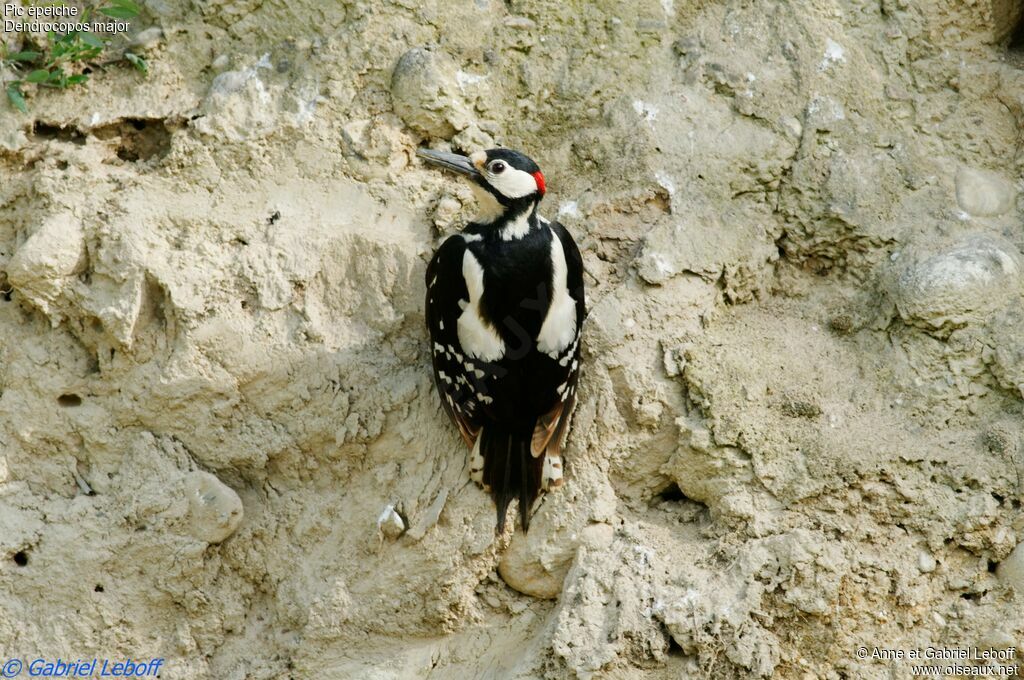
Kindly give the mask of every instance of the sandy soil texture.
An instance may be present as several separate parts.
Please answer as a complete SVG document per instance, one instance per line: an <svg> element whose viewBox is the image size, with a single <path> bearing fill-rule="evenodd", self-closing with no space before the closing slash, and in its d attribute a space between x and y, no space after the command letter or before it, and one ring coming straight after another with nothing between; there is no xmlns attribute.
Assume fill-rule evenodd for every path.
<svg viewBox="0 0 1024 680"><path fill-rule="evenodd" d="M0 652L24 658L167 657L161 678L703 678L910 678L909 660L858 658L857 650L1024 649L1024 197L1024 8L1013 0L881 0L561 2L518 1L147 0L132 30L147 33L148 77L112 64L78 90L29 92L27 116L0 104ZM542 211L569 227L584 253L591 304L581 394L567 454L567 485L544 499L528 535L495 536L492 501L468 480L466 452L433 391L422 311L425 263L436 244L472 214L469 188L415 161L418 145L468 150L500 144L524 150L543 166L550 189ZM17 49L24 37L7 33L0 41Z"/></svg>

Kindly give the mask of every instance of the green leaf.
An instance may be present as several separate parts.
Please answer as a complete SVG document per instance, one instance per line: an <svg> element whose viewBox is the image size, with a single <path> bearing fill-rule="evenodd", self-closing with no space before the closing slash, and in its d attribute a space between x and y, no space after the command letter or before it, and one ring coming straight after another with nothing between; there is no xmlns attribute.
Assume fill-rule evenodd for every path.
<svg viewBox="0 0 1024 680"><path fill-rule="evenodd" d="M136 14L140 12L138 5L132 0L111 0L111 6L117 7L125 10L134 12Z"/></svg>
<svg viewBox="0 0 1024 680"><path fill-rule="evenodd" d="M67 87L67 76L63 69L58 65L51 73L48 85L54 87L62 89Z"/></svg>
<svg viewBox="0 0 1024 680"><path fill-rule="evenodd" d="M38 69L29 73L25 78L26 81L32 83L40 83L45 82L50 79L51 73L46 69Z"/></svg>
<svg viewBox="0 0 1024 680"><path fill-rule="evenodd" d="M105 45L103 39L91 32L83 32L79 34L81 41L92 48L103 49Z"/></svg>
<svg viewBox="0 0 1024 680"><path fill-rule="evenodd" d="M33 62L42 54L40 52L30 51L22 51L9 54L6 58L10 61Z"/></svg>
<svg viewBox="0 0 1024 680"><path fill-rule="evenodd" d="M144 74L148 74L148 65L145 59L139 56L129 52L126 52L123 57L134 66L139 71Z"/></svg>
<svg viewBox="0 0 1024 680"><path fill-rule="evenodd" d="M75 85L87 82L90 76L86 74L78 74L67 78L66 83L68 86Z"/></svg>
<svg viewBox="0 0 1024 680"><path fill-rule="evenodd" d="M130 19L136 17L138 13L136 10L120 7L105 7L99 9L99 12L109 17L117 19Z"/></svg>
<svg viewBox="0 0 1024 680"><path fill-rule="evenodd" d="M6 91L8 99L14 107L23 113L27 113L28 109L23 95L17 82L9 84Z"/></svg>

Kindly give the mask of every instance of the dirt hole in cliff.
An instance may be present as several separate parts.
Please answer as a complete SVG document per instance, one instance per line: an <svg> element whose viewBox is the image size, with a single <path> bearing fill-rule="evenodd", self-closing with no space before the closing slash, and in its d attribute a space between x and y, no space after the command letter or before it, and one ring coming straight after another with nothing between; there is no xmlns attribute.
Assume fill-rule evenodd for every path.
<svg viewBox="0 0 1024 680"><path fill-rule="evenodd" d="M85 146L88 136L110 143L116 155L120 160L128 162L141 162L164 157L170 150L174 125L161 118L125 118L106 125L96 127L85 132L73 126L65 126L38 121L33 124L32 135L38 140L51 140Z"/></svg>
<svg viewBox="0 0 1024 680"><path fill-rule="evenodd" d="M26 566L28 563L28 555L26 551L18 551L11 557L17 566L22 567Z"/></svg>
<svg viewBox="0 0 1024 680"><path fill-rule="evenodd" d="M656 503L667 502L678 502L691 500L683 493L676 482L672 482L654 496L654 500Z"/></svg>
<svg viewBox="0 0 1024 680"><path fill-rule="evenodd" d="M104 588L101 584L96 584L94 588L94 592L98 593L102 593L104 592Z"/></svg>
<svg viewBox="0 0 1024 680"><path fill-rule="evenodd" d="M1020 60L1024 61L1024 15L1023 13L1011 36L1010 42L1008 46L1008 50L1012 56L1016 56Z"/></svg>
<svg viewBox="0 0 1024 680"><path fill-rule="evenodd" d="M127 118L95 129L91 132L96 138L114 144L117 157L125 162L137 162L162 158L170 151L172 132L165 120L161 119Z"/></svg>
<svg viewBox="0 0 1024 680"><path fill-rule="evenodd" d="M32 135L37 138L43 140L53 140L68 143L72 143L80 146L86 144L86 136L74 127L67 127L46 123L41 121L37 121L33 124Z"/></svg>
<svg viewBox="0 0 1024 680"><path fill-rule="evenodd" d="M82 398L76 394L63 394L58 397L58 404L62 407L68 408L71 407L79 407L82 403Z"/></svg>

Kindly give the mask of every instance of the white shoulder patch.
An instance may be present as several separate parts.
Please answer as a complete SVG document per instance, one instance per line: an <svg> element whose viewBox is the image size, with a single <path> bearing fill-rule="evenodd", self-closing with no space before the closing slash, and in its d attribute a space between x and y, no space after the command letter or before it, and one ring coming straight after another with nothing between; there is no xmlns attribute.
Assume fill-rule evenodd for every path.
<svg viewBox="0 0 1024 680"><path fill-rule="evenodd" d="M558 235L551 230L552 241L551 248L551 258L553 267L552 298L550 306L537 338L537 349L555 359L575 338L577 325L576 302L569 293L567 287L567 265L563 248Z"/></svg>
<svg viewBox="0 0 1024 680"><path fill-rule="evenodd" d="M471 357L485 361L497 361L505 355L505 346L501 337L493 326L485 322L480 313L480 301L484 291L483 269L471 251L465 250L462 271L470 298L457 321L457 335L464 351Z"/></svg>
<svg viewBox="0 0 1024 680"><path fill-rule="evenodd" d="M521 239L529 233L530 229L529 212L525 212L509 223L502 227L500 234L501 238L507 241Z"/></svg>

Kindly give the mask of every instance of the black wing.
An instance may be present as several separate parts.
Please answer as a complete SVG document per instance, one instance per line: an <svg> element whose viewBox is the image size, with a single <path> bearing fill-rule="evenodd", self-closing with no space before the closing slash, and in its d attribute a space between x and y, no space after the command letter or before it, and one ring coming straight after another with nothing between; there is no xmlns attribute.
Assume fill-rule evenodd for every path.
<svg viewBox="0 0 1024 680"><path fill-rule="evenodd" d="M431 345L434 378L444 409L459 429L468 446L472 447L480 431L481 405L476 397L478 380L472 360L464 354L457 335L457 321L469 297L462 271L466 242L461 236L455 235L447 239L438 249L426 270L426 319Z"/></svg>

